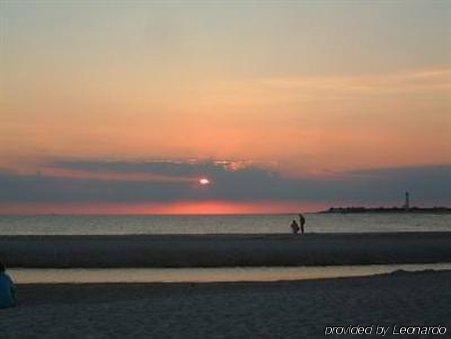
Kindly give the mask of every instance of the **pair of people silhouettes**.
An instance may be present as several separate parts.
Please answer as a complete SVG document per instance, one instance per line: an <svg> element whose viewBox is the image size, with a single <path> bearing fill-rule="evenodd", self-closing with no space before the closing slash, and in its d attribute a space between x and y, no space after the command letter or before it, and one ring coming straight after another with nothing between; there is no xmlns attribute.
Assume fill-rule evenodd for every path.
<svg viewBox="0 0 451 339"><path fill-rule="evenodd" d="M299 217L299 225L296 220L293 220L291 224L292 231L294 234L298 234L300 230L303 235L305 230L304 227L306 220L305 222L305 218L300 212ZM299 226L300 224L300 228Z"/></svg>

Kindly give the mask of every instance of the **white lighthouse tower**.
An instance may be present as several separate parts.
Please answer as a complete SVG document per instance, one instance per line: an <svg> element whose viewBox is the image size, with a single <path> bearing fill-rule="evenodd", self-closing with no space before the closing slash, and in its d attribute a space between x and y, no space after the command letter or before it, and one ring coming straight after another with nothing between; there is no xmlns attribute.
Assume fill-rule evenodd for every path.
<svg viewBox="0 0 451 339"><path fill-rule="evenodd" d="M403 206L403 207L405 210L409 210L410 208L410 195L408 191L406 191L405 194L405 202Z"/></svg>

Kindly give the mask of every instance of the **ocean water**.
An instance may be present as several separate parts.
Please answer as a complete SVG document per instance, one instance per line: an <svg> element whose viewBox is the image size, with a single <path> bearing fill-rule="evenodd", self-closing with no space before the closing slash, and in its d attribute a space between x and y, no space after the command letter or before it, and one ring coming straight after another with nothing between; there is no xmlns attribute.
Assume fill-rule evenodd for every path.
<svg viewBox="0 0 451 339"><path fill-rule="evenodd" d="M205 234L236 233L286 233L291 231L289 225L293 219L297 219L297 215L255 215L175 216L128 216L98 215L94 216L50 215L48 216L0 216L0 235L29 235L33 234L46 235L92 235L137 234ZM306 214L306 232L388 232L411 231L451 231L451 215L439 214Z"/></svg>

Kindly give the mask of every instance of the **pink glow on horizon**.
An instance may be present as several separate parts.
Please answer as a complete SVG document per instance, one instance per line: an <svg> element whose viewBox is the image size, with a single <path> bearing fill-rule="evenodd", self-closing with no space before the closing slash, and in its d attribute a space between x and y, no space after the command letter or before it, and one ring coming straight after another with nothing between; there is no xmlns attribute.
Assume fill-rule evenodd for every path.
<svg viewBox="0 0 451 339"><path fill-rule="evenodd" d="M106 203L102 202L84 203L14 203L0 204L0 215L35 215L58 214L71 214L80 215L101 214L124 215L136 214L141 215L204 215L227 214L277 214L305 212L312 212L321 210L326 207L322 204L316 204L307 202L279 201L244 202L222 201L214 200L216 201L183 201L163 203L159 202L139 203Z"/></svg>

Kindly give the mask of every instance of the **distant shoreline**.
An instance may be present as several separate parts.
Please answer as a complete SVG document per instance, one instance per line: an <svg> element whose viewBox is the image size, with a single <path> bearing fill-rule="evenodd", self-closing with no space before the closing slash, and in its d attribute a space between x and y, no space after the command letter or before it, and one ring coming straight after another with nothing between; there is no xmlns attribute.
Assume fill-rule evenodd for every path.
<svg viewBox="0 0 451 339"><path fill-rule="evenodd" d="M443 214L451 214L451 208L445 207L436 207L428 208L412 207L407 209L398 207L389 207L391 208L383 207L374 208L360 207L332 207L327 210L318 212L316 213L325 214L348 214L355 213L353 214L362 213L397 213L401 214L418 213Z"/></svg>

